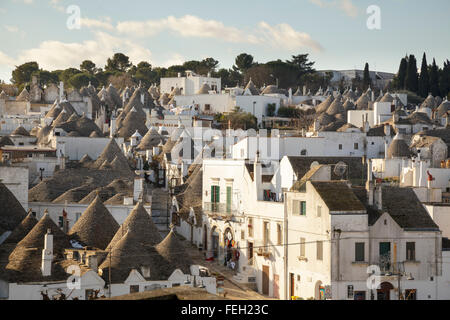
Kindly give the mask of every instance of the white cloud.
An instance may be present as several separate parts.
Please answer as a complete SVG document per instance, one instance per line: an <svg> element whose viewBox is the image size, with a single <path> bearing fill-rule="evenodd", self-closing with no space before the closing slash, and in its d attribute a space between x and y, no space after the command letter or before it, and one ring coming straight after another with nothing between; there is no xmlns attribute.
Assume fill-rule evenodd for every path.
<svg viewBox="0 0 450 320"><path fill-rule="evenodd" d="M336 8L342 11L347 15L351 17L356 17L358 14L358 8L353 4L352 0L308 0L312 3L322 8Z"/></svg>
<svg viewBox="0 0 450 320"><path fill-rule="evenodd" d="M5 25L4 27L7 31L11 33L15 33L19 32L19 28L16 26Z"/></svg>
<svg viewBox="0 0 450 320"><path fill-rule="evenodd" d="M99 20L86 18L81 18L81 27L85 27L95 29L103 29L111 31L114 30L114 26L111 23L111 19L108 17L103 20Z"/></svg>
<svg viewBox="0 0 450 320"><path fill-rule="evenodd" d="M263 43L268 43L275 47L283 47L292 50L307 47L311 48L317 51L322 51L323 47L317 41L313 40L309 34L303 32L299 32L293 29L290 25L286 24L280 24L275 26L271 26L265 22L260 22L258 26L260 32L263 36L261 39Z"/></svg>
<svg viewBox="0 0 450 320"><path fill-rule="evenodd" d="M168 67L175 65L179 65L183 64L186 60L187 59L180 54L176 53L175 53L171 55L171 56L168 60L161 62L163 63L158 64L158 66L165 67L167 68Z"/></svg>
<svg viewBox="0 0 450 320"><path fill-rule="evenodd" d="M222 22L214 20L205 20L195 16L187 15L180 18L170 16L166 19L142 21L129 21L119 22L116 27L117 31L121 34L125 34L135 37L151 37L156 35L165 31L169 31L182 37L191 38L208 38L231 43L246 43L262 45L267 44L281 48L294 49L308 47L317 50L322 50L321 46L317 41L313 40L309 34L294 30L289 24L281 24L272 26L265 22L260 22L254 30L250 32L233 27L225 26Z"/></svg>
<svg viewBox="0 0 450 320"><path fill-rule="evenodd" d="M65 12L66 10L64 6L60 5L61 0L50 0L50 5L57 10L61 12Z"/></svg>
<svg viewBox="0 0 450 320"><path fill-rule="evenodd" d="M57 41L44 41L38 47L22 51L17 59L13 59L6 55L0 52L0 64L4 64L12 67L28 61L37 61L42 68L47 70L64 69L70 67L78 67L82 61L87 59L91 60L99 66L103 66L108 58L118 52L122 52L130 57L130 60L134 63L151 60L151 51L131 41L113 36L103 32L96 32L93 40L89 40L81 42L68 43Z"/></svg>

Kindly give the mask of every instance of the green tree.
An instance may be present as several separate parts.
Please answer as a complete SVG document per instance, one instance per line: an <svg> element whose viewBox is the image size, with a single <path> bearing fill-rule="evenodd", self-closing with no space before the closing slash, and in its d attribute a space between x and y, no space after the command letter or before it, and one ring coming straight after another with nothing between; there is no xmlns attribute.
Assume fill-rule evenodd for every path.
<svg viewBox="0 0 450 320"><path fill-rule="evenodd" d="M309 57L308 59L309 54L297 54L299 55L292 56L291 60L287 60L286 63L292 67L297 73L297 77L298 83L296 84L300 84L300 80L304 75L313 73L316 71L313 67L315 63L316 62L310 61L309 62Z"/></svg>
<svg viewBox="0 0 450 320"><path fill-rule="evenodd" d="M39 71L39 66L37 62L28 62L16 67L12 72L12 77L11 82L17 86L18 87L23 87L27 83L31 81L31 78L32 74Z"/></svg>
<svg viewBox="0 0 450 320"><path fill-rule="evenodd" d="M95 76L91 75L87 73L78 73L74 75L68 80L69 85L74 88L79 89L85 86L88 86L90 81L93 86L98 87L99 83Z"/></svg>
<svg viewBox="0 0 450 320"><path fill-rule="evenodd" d="M40 69L42 70L37 71L32 74L33 76L37 76L41 85L47 85L52 83L54 84L58 84L59 80L58 74L44 70Z"/></svg>
<svg viewBox="0 0 450 320"><path fill-rule="evenodd" d="M427 97L430 91L430 79L428 71L428 66L426 57L426 53L424 53L423 56L420 75L419 78L418 94L423 97Z"/></svg>
<svg viewBox="0 0 450 320"><path fill-rule="evenodd" d="M394 83L394 88L399 89L401 89L400 90L405 88L405 81L407 72L408 64L408 57L406 56L401 60L398 72L393 81Z"/></svg>
<svg viewBox="0 0 450 320"><path fill-rule="evenodd" d="M367 64L366 62L363 74L363 90L366 90L371 86L372 82L370 75L369 66L368 62Z"/></svg>
<svg viewBox="0 0 450 320"><path fill-rule="evenodd" d="M244 73L250 68L253 66L254 66L254 58L253 56L246 53L242 53L236 57L235 61L235 65L233 66L233 70L238 71L242 73Z"/></svg>
<svg viewBox="0 0 450 320"><path fill-rule="evenodd" d="M430 91L433 96L439 96L441 95L439 85L439 69L436 63L435 59L433 59L433 62L430 69Z"/></svg>
<svg viewBox="0 0 450 320"><path fill-rule="evenodd" d="M75 75L78 74L82 73L81 71L75 68L69 68L62 71L59 77L60 79L60 81L64 82L65 86L68 87L72 87L69 80Z"/></svg>
<svg viewBox="0 0 450 320"><path fill-rule="evenodd" d="M445 96L449 96L450 94L450 61L448 60L444 62L444 65L442 71L440 72L439 85L440 92L443 97Z"/></svg>
<svg viewBox="0 0 450 320"><path fill-rule="evenodd" d="M85 60L81 63L80 68L80 70L83 72L93 75L98 71L96 67L96 64L94 63L90 60Z"/></svg>
<svg viewBox="0 0 450 320"><path fill-rule="evenodd" d="M105 68L106 71L121 72L126 72L131 68L132 64L129 59L130 58L122 53L116 53L112 58L108 58Z"/></svg>
<svg viewBox="0 0 450 320"><path fill-rule="evenodd" d="M141 82L144 86L148 87L151 85L152 81L154 78L154 73L152 70L152 66L149 62L142 61L136 66L136 70L134 76L135 80L137 83Z"/></svg>
<svg viewBox="0 0 450 320"><path fill-rule="evenodd" d="M416 93L418 93L418 78L417 63L416 59L414 55L410 55L408 61L407 71L405 81L405 88L410 91Z"/></svg>

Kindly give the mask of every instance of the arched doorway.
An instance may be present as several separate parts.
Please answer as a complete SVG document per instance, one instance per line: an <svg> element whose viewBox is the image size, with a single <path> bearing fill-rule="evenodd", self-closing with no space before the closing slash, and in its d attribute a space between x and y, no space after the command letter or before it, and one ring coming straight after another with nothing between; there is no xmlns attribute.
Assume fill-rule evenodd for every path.
<svg viewBox="0 0 450 320"><path fill-rule="evenodd" d="M228 263L232 261L233 255L233 248L235 247L235 243L233 234L232 229L229 227L225 229L224 236L224 252L225 250L224 265L228 267Z"/></svg>
<svg viewBox="0 0 450 320"><path fill-rule="evenodd" d="M325 288L323 286L321 281L317 281L315 287L315 300L325 300Z"/></svg>
<svg viewBox="0 0 450 320"><path fill-rule="evenodd" d="M390 291L394 289L393 285L391 283L387 282L383 282L380 286L380 289L377 290L377 300L390 300Z"/></svg>

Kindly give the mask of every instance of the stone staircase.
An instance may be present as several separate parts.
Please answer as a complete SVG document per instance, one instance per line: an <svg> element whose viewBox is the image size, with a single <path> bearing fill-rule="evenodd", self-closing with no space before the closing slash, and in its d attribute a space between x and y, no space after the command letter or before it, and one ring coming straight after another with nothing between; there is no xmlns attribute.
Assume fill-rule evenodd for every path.
<svg viewBox="0 0 450 320"><path fill-rule="evenodd" d="M241 284L248 288L252 290L257 290L256 277L256 271L254 267L249 265L243 267L243 271L238 273L237 274L233 276L232 280L236 282L237 283Z"/></svg>

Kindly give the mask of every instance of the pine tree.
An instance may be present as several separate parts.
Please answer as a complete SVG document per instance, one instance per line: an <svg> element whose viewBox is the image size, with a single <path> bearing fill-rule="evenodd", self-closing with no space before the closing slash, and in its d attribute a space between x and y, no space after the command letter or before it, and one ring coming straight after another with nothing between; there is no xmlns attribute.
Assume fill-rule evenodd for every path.
<svg viewBox="0 0 450 320"><path fill-rule="evenodd" d="M427 97L430 92L430 79L428 71L428 66L426 57L426 53L424 53L423 56L421 70L419 80L419 95L423 97Z"/></svg>
<svg viewBox="0 0 450 320"><path fill-rule="evenodd" d="M405 88L410 91L416 93L418 93L418 78L417 63L416 59L414 55L410 55L408 60L407 73L405 79Z"/></svg>
<svg viewBox="0 0 450 320"><path fill-rule="evenodd" d="M372 82L370 76L369 68L369 64L367 63L366 62L363 76L363 89L366 90L371 86Z"/></svg>
<svg viewBox="0 0 450 320"><path fill-rule="evenodd" d="M430 70L430 91L432 95L436 97L441 95L439 87L439 69L436 63L435 59L433 59L433 63Z"/></svg>

